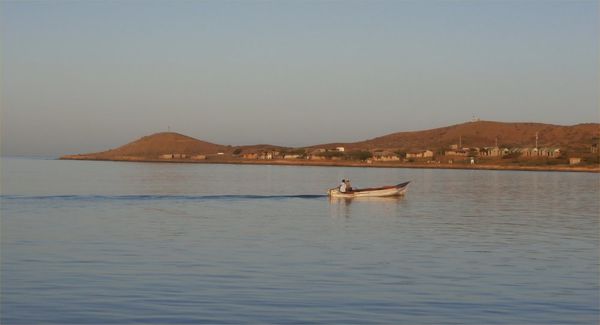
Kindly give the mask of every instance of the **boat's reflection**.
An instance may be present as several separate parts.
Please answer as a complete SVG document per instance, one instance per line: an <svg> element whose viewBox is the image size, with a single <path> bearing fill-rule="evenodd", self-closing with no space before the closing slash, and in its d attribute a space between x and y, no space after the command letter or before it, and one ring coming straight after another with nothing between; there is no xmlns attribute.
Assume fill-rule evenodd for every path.
<svg viewBox="0 0 600 325"><path fill-rule="evenodd" d="M368 202L391 203L396 203L401 201L404 200L405 196L403 195L401 196L376 197L357 197L353 198L335 197L329 197L330 202L336 202L341 201L350 204L354 201L357 202Z"/></svg>
<svg viewBox="0 0 600 325"><path fill-rule="evenodd" d="M329 197L330 209L330 213L331 217L344 217L348 218L352 215L353 211L361 215L368 214L376 214L397 215L405 201L405 196L392 196L390 197L367 197L351 198Z"/></svg>

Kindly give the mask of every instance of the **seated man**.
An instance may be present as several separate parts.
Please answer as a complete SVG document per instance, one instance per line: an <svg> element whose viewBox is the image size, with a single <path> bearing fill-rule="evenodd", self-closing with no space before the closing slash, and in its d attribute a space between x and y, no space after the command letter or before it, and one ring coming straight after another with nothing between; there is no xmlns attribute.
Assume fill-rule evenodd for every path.
<svg viewBox="0 0 600 325"><path fill-rule="evenodd" d="M339 187L339 191L343 193L345 193L347 188L346 181L343 179Z"/></svg>
<svg viewBox="0 0 600 325"><path fill-rule="evenodd" d="M345 181L346 185L346 191L352 191L353 189L352 187L349 179L348 179Z"/></svg>

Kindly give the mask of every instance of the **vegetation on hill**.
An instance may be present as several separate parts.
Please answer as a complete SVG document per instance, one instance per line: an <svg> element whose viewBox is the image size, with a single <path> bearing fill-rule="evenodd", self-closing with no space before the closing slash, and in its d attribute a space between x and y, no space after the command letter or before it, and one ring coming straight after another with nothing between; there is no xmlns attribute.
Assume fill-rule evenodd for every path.
<svg viewBox="0 0 600 325"><path fill-rule="evenodd" d="M538 147L560 148L560 159L546 159L523 162L519 150L505 154L495 163L506 164L568 164L568 157L582 157L581 164L598 164L598 155L597 150L600 137L600 124L580 124L572 126L561 126L537 123L508 123L484 121L476 121L446 127L422 131L395 133L360 142L327 144L303 148L288 148L265 144L233 147L211 143L173 132L158 133L141 138L118 148L102 152L75 156L64 156L68 159L135 160L186 159L205 159L207 155L225 159L232 157L240 158L247 153L256 153L255 159L282 159L289 155L294 155L301 159L310 159L311 154L328 160L369 161L373 158L373 152L380 152L388 151L403 159L407 159L407 153L427 149L433 152L436 159L424 157L415 160L438 160L451 145L461 148L472 148L464 150L466 156L478 156L476 152L482 152L484 157L491 150L481 149L485 147L532 148L536 146L536 134ZM459 163L466 158L451 158L453 163ZM413 154L407 161L415 161ZM491 158L479 157L483 161Z"/></svg>

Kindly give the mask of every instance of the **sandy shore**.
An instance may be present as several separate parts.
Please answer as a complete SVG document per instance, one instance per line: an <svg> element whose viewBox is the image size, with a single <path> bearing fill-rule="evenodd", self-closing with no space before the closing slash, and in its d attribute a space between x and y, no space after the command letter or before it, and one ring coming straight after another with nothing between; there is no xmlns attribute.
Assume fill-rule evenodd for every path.
<svg viewBox="0 0 600 325"><path fill-rule="evenodd" d="M403 168L448 169L479 170L503 170L526 171L547 171L570 172L583 172L600 173L600 166L567 166L563 165L555 166L551 165L547 166L494 165L495 164L438 164L432 163L428 164L416 163L386 162L375 162L371 163L346 161L322 161L300 160L248 160L224 158L219 158L202 160L180 159L150 159L139 157L126 157L111 159L101 159L94 157L75 155L70 156L65 156L58 158L64 160L81 160L104 161L139 162L162 163L184 163L207 164L234 164L257 165L309 166L334 167L359 167L382 168Z"/></svg>

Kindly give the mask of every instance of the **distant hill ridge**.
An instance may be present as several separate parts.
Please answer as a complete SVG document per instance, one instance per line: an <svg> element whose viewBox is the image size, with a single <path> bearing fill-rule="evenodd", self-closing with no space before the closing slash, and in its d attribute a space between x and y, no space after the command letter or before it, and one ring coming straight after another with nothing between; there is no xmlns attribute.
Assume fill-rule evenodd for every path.
<svg viewBox="0 0 600 325"><path fill-rule="evenodd" d="M465 147L491 147L496 145L496 139L499 146L518 147L535 147L536 132L538 136L538 146L569 148L582 148L588 146L600 136L600 123L589 123L565 126L537 123L513 123L486 121L476 121L451 126L421 131L403 132L394 133L363 141L351 143L333 143L310 146L306 148L325 148L343 146L350 150L402 149L406 150L429 149L441 149L460 142ZM191 155L201 154L232 153L237 147L244 152L269 148L283 148L275 145L263 145L232 147L199 140L182 134L171 132L163 132L143 137L137 140L115 149L102 152L64 157L63 158L108 159L120 159L128 157L145 158L155 158L161 155L173 153Z"/></svg>
<svg viewBox="0 0 600 325"><path fill-rule="evenodd" d="M230 147L199 140L188 136L173 132L162 132L143 137L118 148L102 152L81 155L96 159L111 159L127 157L137 157L142 158L151 157L155 158L164 154L174 153L190 155L199 154L215 154L219 152L231 151Z"/></svg>
<svg viewBox="0 0 600 325"><path fill-rule="evenodd" d="M461 142L464 147L494 147L497 140L498 146L517 147L535 147L536 133L538 134L538 146L567 147L572 148L581 147L591 144L594 137L600 136L600 123L589 123L565 126L537 123L518 123L486 121L474 121L445 127L421 131L399 132L363 141L351 143L337 143L322 145L320 146L333 146L344 145L350 149L358 149L367 150L392 148L413 149L435 149L446 148L451 145Z"/></svg>

